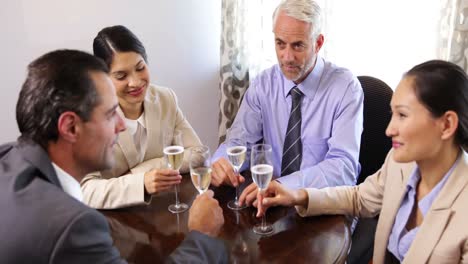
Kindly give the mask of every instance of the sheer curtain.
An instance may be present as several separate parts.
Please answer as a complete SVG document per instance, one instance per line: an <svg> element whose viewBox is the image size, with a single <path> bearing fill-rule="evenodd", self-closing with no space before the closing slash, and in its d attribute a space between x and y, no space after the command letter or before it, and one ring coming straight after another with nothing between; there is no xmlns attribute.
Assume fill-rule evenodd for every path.
<svg viewBox="0 0 468 264"><path fill-rule="evenodd" d="M438 41L438 57L442 59L451 61L460 66L468 72L468 1L464 0L441 0L440 23L440 33Z"/></svg>
<svg viewBox="0 0 468 264"><path fill-rule="evenodd" d="M368 75L381 79L395 89L403 73L415 65L427 60L438 58L454 61L466 69L467 57L466 47L468 46L467 30L468 0L400 0L386 1L364 0L318 0L323 12L322 31L325 37L325 42L320 54L328 60L340 66L348 68L356 75ZM223 32L221 48L221 91L219 127L220 141L224 140L224 135L234 119L243 94L248 86L249 78L253 78L262 70L277 62L274 46L274 37L272 33L272 13L281 0L223 0Z"/></svg>

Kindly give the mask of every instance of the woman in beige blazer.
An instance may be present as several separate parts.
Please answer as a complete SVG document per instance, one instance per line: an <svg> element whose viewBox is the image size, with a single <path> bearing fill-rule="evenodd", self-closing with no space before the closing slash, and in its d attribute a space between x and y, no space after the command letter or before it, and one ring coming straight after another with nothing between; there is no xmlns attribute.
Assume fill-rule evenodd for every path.
<svg viewBox="0 0 468 264"><path fill-rule="evenodd" d="M258 216L263 215L267 207L279 205L295 206L300 216L307 216L325 214L344 214L362 217L372 217L380 213L375 238L373 262L378 263L468 263L468 155L466 151L468 144L468 82L466 74L460 67L446 61L430 61L416 66L404 75L391 100L392 118L387 128L386 135L392 138L393 146L380 170L369 177L361 185L319 189L289 190L277 182L272 182L265 193L258 196L260 203Z"/></svg>
<svg viewBox="0 0 468 264"><path fill-rule="evenodd" d="M93 45L94 54L104 60L109 67L111 79L115 87L119 101L119 113L123 116L127 127L126 131L120 133L118 141L114 148L115 164L111 170L92 173L86 176L81 183L85 203L92 207L102 209L110 209L148 203L153 195L170 189L181 181L181 176L178 171L166 169L163 152L163 135L181 130L185 148L184 161L180 173L188 172L188 148L201 145L200 140L178 106L176 95L171 89L150 84L150 79L145 48L135 35L129 30L123 26L115 26L102 29L95 38Z"/></svg>

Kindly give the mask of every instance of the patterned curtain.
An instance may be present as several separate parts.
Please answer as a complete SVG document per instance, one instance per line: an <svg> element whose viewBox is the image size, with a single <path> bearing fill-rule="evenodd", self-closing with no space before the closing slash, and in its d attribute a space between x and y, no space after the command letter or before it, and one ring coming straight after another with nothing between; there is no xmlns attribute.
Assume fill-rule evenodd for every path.
<svg viewBox="0 0 468 264"><path fill-rule="evenodd" d="M258 73L276 63L274 36L272 32L272 15L275 8L279 4L280 0L222 0L222 21L221 54L220 88L221 92L219 122L219 142L225 141L226 132L230 127L237 113L242 97L249 85L249 79L255 77Z"/></svg>
<svg viewBox="0 0 468 264"><path fill-rule="evenodd" d="M218 123L219 129L219 144L225 140L227 128L228 130L233 122L239 108L243 95L248 87L249 83L249 76L246 47L245 43L246 41L244 34L246 24L245 13L245 7L244 2L249 0L222 0L222 24L221 47L221 57L220 84L221 96L219 104L220 108L219 119Z"/></svg>
<svg viewBox="0 0 468 264"><path fill-rule="evenodd" d="M468 72L468 0L443 0L442 2L440 25L440 33L438 47L438 58L453 62L460 66Z"/></svg>

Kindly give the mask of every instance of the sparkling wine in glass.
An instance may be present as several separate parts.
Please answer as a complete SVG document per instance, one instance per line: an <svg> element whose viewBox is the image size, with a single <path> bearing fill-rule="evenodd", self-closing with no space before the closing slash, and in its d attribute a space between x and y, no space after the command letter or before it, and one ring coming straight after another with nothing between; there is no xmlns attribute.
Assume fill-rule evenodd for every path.
<svg viewBox="0 0 468 264"><path fill-rule="evenodd" d="M260 193L266 189L272 178L273 173L272 158L272 149L270 145L266 144L257 144L252 147L251 158L251 170L252 178L254 182L257 186ZM261 235L267 235L273 233L273 226L267 225L266 220L266 211L262 218L262 222L260 225L256 225L253 229L254 232Z"/></svg>
<svg viewBox="0 0 468 264"><path fill-rule="evenodd" d="M227 153L228 159L234 170L234 172L238 177L239 175L239 171L245 161L247 149L244 142L239 144L230 144L232 145L227 148ZM242 209L246 207L245 205L240 205L238 200L239 196L239 187L240 183L236 187L236 194L235 199L229 202L228 203L227 207L233 210L238 210Z"/></svg>
<svg viewBox="0 0 468 264"><path fill-rule="evenodd" d="M192 147L190 151L190 169L191 179L194 186L202 195L208 188L211 182L211 162L210 151L207 146L198 146L196 147Z"/></svg>
<svg viewBox="0 0 468 264"><path fill-rule="evenodd" d="M168 167L174 170L179 170L182 164L184 155L184 150L181 131L176 130L172 133L169 133L165 135L164 141L165 145L163 151ZM176 200L175 204L171 204L168 208L169 211L173 213L178 213L186 211L189 208L187 204L179 202L178 191L178 185L175 185L175 194Z"/></svg>

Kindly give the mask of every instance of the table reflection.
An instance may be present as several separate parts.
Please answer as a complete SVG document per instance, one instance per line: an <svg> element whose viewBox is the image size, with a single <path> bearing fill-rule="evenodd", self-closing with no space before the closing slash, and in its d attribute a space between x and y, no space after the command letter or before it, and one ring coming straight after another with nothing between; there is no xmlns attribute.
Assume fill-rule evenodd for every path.
<svg viewBox="0 0 468 264"><path fill-rule="evenodd" d="M235 188L221 187L212 189L223 210L225 222L219 237L224 240L228 250L230 263L344 263L350 244L350 234L347 219L342 216L324 216L303 218L297 215L294 208L277 207L268 209L268 222L274 226L274 233L267 236L261 236L254 233L252 228L261 221L255 217L257 209L252 207L237 211L227 209L227 203L235 196ZM127 261L134 263L154 263L160 262L172 252L183 240L187 233L188 211L178 214L173 214L167 211L167 205L173 202L173 193L169 192L153 197L151 204L147 206L140 206L115 210L101 210L109 222L115 245ZM188 175L184 175L180 188L180 198L190 206L198 193L193 186ZM251 179L242 185L241 189L251 183Z"/></svg>

